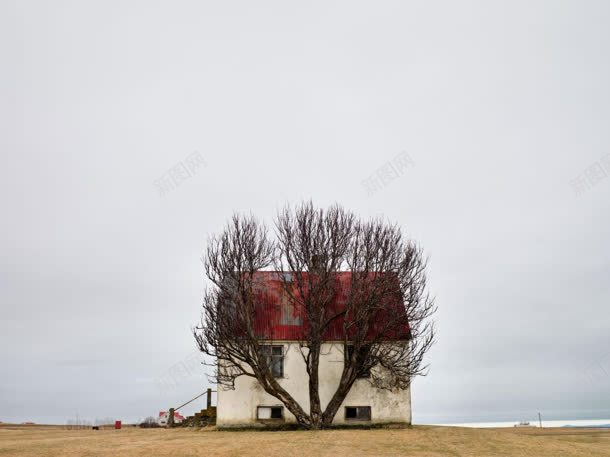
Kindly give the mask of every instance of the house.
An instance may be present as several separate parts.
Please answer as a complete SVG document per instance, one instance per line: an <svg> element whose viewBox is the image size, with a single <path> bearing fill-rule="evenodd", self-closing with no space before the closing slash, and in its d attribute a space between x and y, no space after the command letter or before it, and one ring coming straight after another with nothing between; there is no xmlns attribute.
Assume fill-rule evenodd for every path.
<svg viewBox="0 0 610 457"><path fill-rule="evenodd" d="M169 412L164 411L160 411L158 416L157 423L161 426L166 426L168 422L169 418ZM176 424L180 424L185 418L177 411L175 411L174 414L174 423Z"/></svg>
<svg viewBox="0 0 610 457"><path fill-rule="evenodd" d="M263 286L264 293L257 298L254 325L270 359L272 372L279 382L305 410L309 411L309 391L305 363L300 352L298 341L303 319L295 310L286 296L279 275L289 274L274 272L256 272L257 279ZM280 401L265 391L255 378L242 376L235 379L235 389L229 389L219 386L217 394L217 423L218 427L257 426L272 423L295 423L296 419L283 405ZM366 378L357 379L334 418L333 423L346 425L386 423L411 423L411 399L410 388L389 390L374 388ZM349 344L346 348L342 322L338 319L326 332L322 346L319 370L319 389L322 409L326 407L338 385L344 365L344 358L350 351ZM349 272L338 273L339 290L330 306L338 309L345 305L351 277ZM401 299L396 310L404 309Z"/></svg>

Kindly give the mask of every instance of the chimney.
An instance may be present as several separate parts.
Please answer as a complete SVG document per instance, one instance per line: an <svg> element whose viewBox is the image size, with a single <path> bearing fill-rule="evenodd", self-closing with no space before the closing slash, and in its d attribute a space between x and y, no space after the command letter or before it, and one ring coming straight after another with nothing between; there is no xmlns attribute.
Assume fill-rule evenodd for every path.
<svg viewBox="0 0 610 457"><path fill-rule="evenodd" d="M325 259L323 254L315 254L311 256L311 269L314 270L322 269L324 267L325 263Z"/></svg>

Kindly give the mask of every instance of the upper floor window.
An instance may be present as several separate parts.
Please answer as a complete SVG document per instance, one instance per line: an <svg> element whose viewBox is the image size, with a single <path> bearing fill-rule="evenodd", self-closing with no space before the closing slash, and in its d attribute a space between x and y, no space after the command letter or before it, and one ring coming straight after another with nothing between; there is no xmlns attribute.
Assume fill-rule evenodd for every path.
<svg viewBox="0 0 610 457"><path fill-rule="evenodd" d="M276 378L282 378L284 374L284 361L283 346L266 345L261 347L262 354L264 355L267 364L272 374Z"/></svg>
<svg viewBox="0 0 610 457"><path fill-rule="evenodd" d="M356 363L362 363L367 355L370 348L368 345L361 347L356 357ZM344 349L344 356L346 362L351 359L354 353L355 347L351 344L347 344ZM370 377L370 368L358 373L357 377L362 378L366 378Z"/></svg>

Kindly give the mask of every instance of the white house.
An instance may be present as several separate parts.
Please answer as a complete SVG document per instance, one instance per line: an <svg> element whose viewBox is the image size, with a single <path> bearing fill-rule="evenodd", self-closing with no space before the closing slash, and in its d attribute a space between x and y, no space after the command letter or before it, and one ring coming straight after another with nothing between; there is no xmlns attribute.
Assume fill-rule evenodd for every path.
<svg viewBox="0 0 610 457"><path fill-rule="evenodd" d="M305 411L309 411L309 398L308 377L298 343L291 330L300 326L303 320L291 312L285 304L276 272L261 272L267 287L267 297L272 296L272 301L264 304L269 312L268 318L273 328L273 337L261 336L261 340L269 345L268 353L271 360L272 373L278 379L281 386L289 392ZM280 401L265 391L253 377L240 376L235 383L235 389L224 389L219 385L217 396L217 423L219 427L252 426L274 423L295 423L296 419L283 405ZM373 387L366 378L357 379L334 418L333 424L411 423L411 398L410 389L390 391ZM319 369L319 386L322 410L326 407L338 385L343 368L345 353L351 349L344 347L344 340L331 331L322 347ZM343 282L349 282L349 273L344 273Z"/></svg>
<svg viewBox="0 0 610 457"><path fill-rule="evenodd" d="M167 411L160 411L158 416L157 423L161 426L166 426L168 422L169 418L169 412ZM180 424L184 419L184 418L178 411L174 411L174 423L176 424Z"/></svg>

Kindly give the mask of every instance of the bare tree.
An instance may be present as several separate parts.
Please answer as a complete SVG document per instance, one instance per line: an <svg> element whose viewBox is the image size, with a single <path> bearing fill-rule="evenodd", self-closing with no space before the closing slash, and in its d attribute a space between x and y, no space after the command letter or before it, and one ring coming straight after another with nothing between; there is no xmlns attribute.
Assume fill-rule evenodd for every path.
<svg viewBox="0 0 610 457"><path fill-rule="evenodd" d="M141 422L139 426L142 428L158 428L159 426L158 422L157 421L154 417L150 416L148 416L148 417L144 419L145 420Z"/></svg>
<svg viewBox="0 0 610 457"><path fill-rule="evenodd" d="M275 223L275 239L271 239L266 228L252 217L235 216L221 235L211 239L204 259L205 271L214 286L205 293L201 324L192 330L200 348L206 354L216 358L215 382L231 389L239 376L255 377L265 391L281 401L303 427L318 429L329 426L357 378L367 373L369 382L379 389L407 389L414 376L425 375L427 368L422 360L435 339L432 317L436 307L426 291L426 263L421 250L415 243L404 239L399 227L379 219L364 221L337 205L324 211L307 202L293 209L288 207L278 214ZM263 350L260 331L261 319L257 319L257 302L265 291L257 273L271 269L281 272L282 290L297 314L303 318L297 335L299 349L307 370L310 405L308 412L284 389L273 375L269 358ZM319 390L319 364L323 344L330 328L340 324L344 347L350 347L338 385L328 405L321 405ZM341 278L349 278L345 303L337 308L337 295L345 285Z"/></svg>

